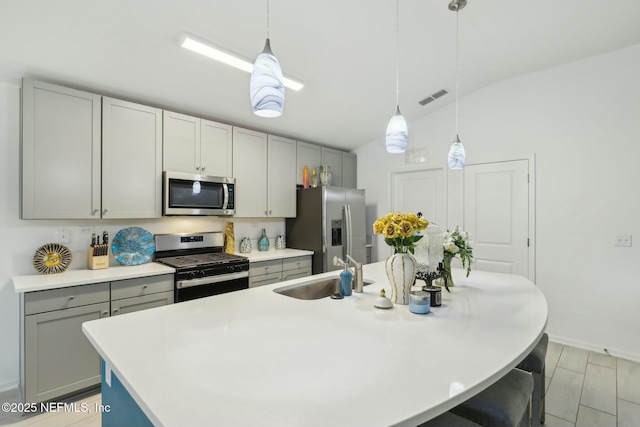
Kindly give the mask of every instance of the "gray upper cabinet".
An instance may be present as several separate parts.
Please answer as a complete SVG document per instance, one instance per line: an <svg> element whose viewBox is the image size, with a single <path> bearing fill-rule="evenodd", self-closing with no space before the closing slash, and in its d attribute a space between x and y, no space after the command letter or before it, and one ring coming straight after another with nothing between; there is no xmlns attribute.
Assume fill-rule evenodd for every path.
<svg viewBox="0 0 640 427"><path fill-rule="evenodd" d="M267 134L250 130L233 127L233 167L236 181L235 212L235 217L263 217L268 216L267 199Z"/></svg>
<svg viewBox="0 0 640 427"><path fill-rule="evenodd" d="M295 217L296 211L296 187L295 178L296 150L296 141L251 130L233 127L233 159L236 182L236 212L235 217Z"/></svg>
<svg viewBox="0 0 640 427"><path fill-rule="evenodd" d="M346 153L342 153L342 186L348 188L357 188L357 156L352 153L348 153L344 152Z"/></svg>
<svg viewBox="0 0 640 427"><path fill-rule="evenodd" d="M101 206L101 96L29 79L23 79L23 95L22 182L22 203L21 218L26 219L83 219L100 218Z"/></svg>
<svg viewBox="0 0 640 427"><path fill-rule="evenodd" d="M322 147L321 150L321 165L329 165L332 174L331 183L332 186L342 186L342 156L343 152L338 150Z"/></svg>
<svg viewBox="0 0 640 427"><path fill-rule="evenodd" d="M297 164L296 173L296 185L302 185L302 172L305 164L307 165L309 170L309 177L311 174L312 170L316 169L316 174L319 178L319 169L321 162L321 147L318 145L297 141L296 166Z"/></svg>
<svg viewBox="0 0 640 427"><path fill-rule="evenodd" d="M102 134L102 218L158 218L162 216L162 110L155 108L116 99L103 97Z"/></svg>
<svg viewBox="0 0 640 427"><path fill-rule="evenodd" d="M162 132L162 115L159 109L106 97L33 80L25 79L23 83L22 198L22 219L89 219L112 218L156 218L161 216Z"/></svg>
<svg viewBox="0 0 640 427"><path fill-rule="evenodd" d="M296 141L291 139L281 137L272 135L268 135L267 175L268 183L267 193L268 203L268 216L273 217L296 217L296 177L294 167L296 163Z"/></svg>
<svg viewBox="0 0 640 427"><path fill-rule="evenodd" d="M192 173L215 176L233 176L232 147L232 126L182 114L168 111L164 111L163 138L163 166L164 170L177 172Z"/></svg>

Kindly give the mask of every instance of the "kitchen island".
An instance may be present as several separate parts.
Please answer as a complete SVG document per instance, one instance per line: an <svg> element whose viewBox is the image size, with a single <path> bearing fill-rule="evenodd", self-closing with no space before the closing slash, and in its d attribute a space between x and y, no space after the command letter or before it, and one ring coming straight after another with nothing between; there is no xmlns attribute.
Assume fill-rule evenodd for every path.
<svg viewBox="0 0 640 427"><path fill-rule="evenodd" d="M545 329L548 304L539 289L524 277L475 271L466 279L463 269L452 272L456 284L451 293L443 292L442 305L426 315L412 314L407 306L398 305L385 311L373 307L381 287L390 293L383 262L363 266L365 279L375 281L362 292L342 299L299 300L273 292L277 288L313 279L305 278L84 323L82 328L103 359L103 405L109 405L110 411L103 413L103 427L135 419L159 426L213 425L228 426L415 426L447 410L495 382L529 353ZM337 276L336 271L321 276Z"/></svg>

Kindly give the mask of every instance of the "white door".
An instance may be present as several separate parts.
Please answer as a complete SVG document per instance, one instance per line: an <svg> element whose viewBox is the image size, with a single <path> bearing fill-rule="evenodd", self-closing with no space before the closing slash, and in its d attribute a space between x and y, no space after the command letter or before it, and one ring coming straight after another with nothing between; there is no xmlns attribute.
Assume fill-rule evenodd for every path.
<svg viewBox="0 0 640 427"><path fill-rule="evenodd" d="M474 260L473 269L495 272L530 276L529 255L529 224L534 218L530 218L528 173L529 167L529 159L503 162L469 165L464 167L464 229L471 234Z"/></svg>
<svg viewBox="0 0 640 427"><path fill-rule="evenodd" d="M447 211L446 186L444 170L440 168L415 171L397 172L392 174L392 203L391 210L404 213L409 212L416 213L421 212L426 219L440 225L445 226L447 221Z"/></svg>

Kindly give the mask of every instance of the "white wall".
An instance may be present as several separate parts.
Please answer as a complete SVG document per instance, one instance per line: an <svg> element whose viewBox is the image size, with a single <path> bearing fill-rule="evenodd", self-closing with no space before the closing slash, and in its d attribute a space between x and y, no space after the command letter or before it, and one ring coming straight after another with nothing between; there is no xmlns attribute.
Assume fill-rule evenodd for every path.
<svg viewBox="0 0 640 427"><path fill-rule="evenodd" d="M640 360L640 343L636 329L640 321L640 285L635 263L640 257L640 196L636 193L640 179L640 90L640 45L501 82L473 93L460 101L460 136L466 148L468 163L536 156L536 281L549 302L548 334L557 341L599 351L607 348L612 355ZM358 149L358 184L367 190L368 222L389 211L388 172L405 168L403 155L387 155L381 138ZM424 166L444 166L448 148L454 135L453 105L449 105L409 125L410 148L427 147L429 161ZM462 216L460 171L449 171L449 226L460 224ZM636 239L632 248L613 247L615 234L633 234ZM376 259L383 259L387 253L383 242L374 238Z"/></svg>
<svg viewBox="0 0 640 427"><path fill-rule="evenodd" d="M82 239L78 229L82 226L94 226L97 233L107 230L112 238L120 229L130 226L140 226L154 234L161 233L214 231L223 231L227 220L213 217L183 217L136 221L122 220L73 221L69 220L19 220L20 134L20 80L0 79L0 392L17 386L19 375L19 299L13 288L12 274L38 274L30 263L35 250L44 243L57 242L58 228L71 229L71 242L67 245L75 255L70 268L86 268L86 236ZM285 222L281 219L234 219L234 226L237 251L239 239L246 236L257 241L261 235L261 229L265 228L270 239L275 239L276 235L285 233Z"/></svg>

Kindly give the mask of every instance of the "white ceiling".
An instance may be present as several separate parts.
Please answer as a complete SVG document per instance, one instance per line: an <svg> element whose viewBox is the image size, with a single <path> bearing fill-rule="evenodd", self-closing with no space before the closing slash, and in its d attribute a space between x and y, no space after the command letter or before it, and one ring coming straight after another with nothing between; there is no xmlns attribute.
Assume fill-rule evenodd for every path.
<svg viewBox="0 0 640 427"><path fill-rule="evenodd" d="M396 8L395 0L270 0L270 43L285 73L305 81L305 87L297 93L287 89L284 115L273 119L254 117L249 104L249 75L177 47L177 41L183 30L208 39L252 59L262 50L266 36L266 0L0 0L0 76L12 78L28 76L92 91L308 141L350 150L384 135L387 123L395 108ZM628 1L623 4L603 0L560 1L556 0L470 0L460 14L460 88L462 96L497 81L640 43L640 1ZM448 0L400 0L400 108L408 122L454 100L455 77L455 13L448 10ZM424 108L417 102L444 87L451 93Z"/></svg>

